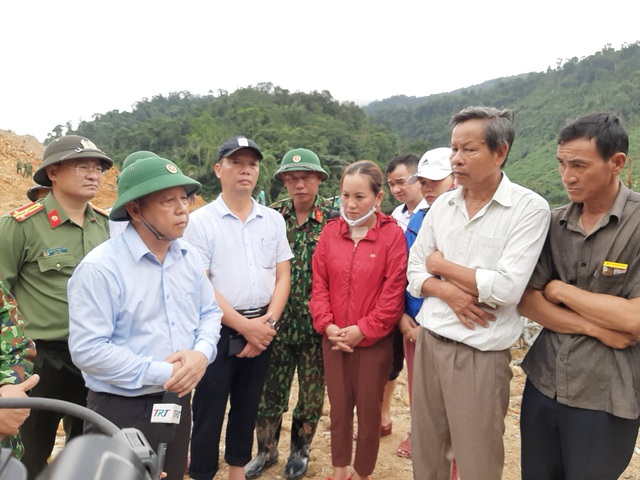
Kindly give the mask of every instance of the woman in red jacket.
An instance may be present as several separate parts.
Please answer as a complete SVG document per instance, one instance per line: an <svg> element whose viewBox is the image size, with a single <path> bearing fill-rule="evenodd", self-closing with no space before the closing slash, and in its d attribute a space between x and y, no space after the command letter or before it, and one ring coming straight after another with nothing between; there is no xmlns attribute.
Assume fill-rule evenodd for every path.
<svg viewBox="0 0 640 480"><path fill-rule="evenodd" d="M341 180L341 218L325 225L313 256L313 290L309 305L315 329L323 335L324 370L330 404L332 464L334 468L332 480L347 480L351 477L348 468L351 462L354 406L357 410L358 430L354 467L356 480L368 479L375 467L379 446L381 422L381 406L384 388L392 362L392 333L403 312L407 256L405 239L402 231L392 218L378 212L382 196L383 173L374 162L363 160L347 166Z"/></svg>

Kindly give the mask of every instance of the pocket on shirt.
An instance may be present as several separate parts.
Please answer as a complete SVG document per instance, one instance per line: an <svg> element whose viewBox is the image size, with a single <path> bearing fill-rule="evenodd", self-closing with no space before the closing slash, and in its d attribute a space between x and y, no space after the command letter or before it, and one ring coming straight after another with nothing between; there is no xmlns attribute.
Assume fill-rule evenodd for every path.
<svg viewBox="0 0 640 480"><path fill-rule="evenodd" d="M200 299L201 291L183 291L177 301L181 313L186 321L196 326L199 324L200 314Z"/></svg>
<svg viewBox="0 0 640 480"><path fill-rule="evenodd" d="M263 268L271 269L276 267L277 249L277 240L263 239L262 238L261 245L260 259Z"/></svg>
<svg viewBox="0 0 640 480"><path fill-rule="evenodd" d="M473 256L477 259L480 259L477 266L481 268L491 269L495 268L503 253L506 240L506 237L493 237L478 235L476 241L478 246L476 254Z"/></svg>
<svg viewBox="0 0 640 480"><path fill-rule="evenodd" d="M62 254L54 255L47 257L42 257L37 259L39 268L42 273L53 272L58 272L62 271L66 268L75 268L77 264L76 260L73 254L69 253Z"/></svg>

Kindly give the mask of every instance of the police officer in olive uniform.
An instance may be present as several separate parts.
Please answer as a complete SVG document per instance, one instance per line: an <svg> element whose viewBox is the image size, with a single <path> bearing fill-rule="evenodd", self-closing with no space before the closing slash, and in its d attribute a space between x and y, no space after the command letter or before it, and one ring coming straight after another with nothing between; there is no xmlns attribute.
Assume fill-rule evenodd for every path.
<svg viewBox="0 0 640 480"><path fill-rule="evenodd" d="M8 213L0 218L0 277L20 304L25 323L25 333L36 342L37 354L34 364L34 373L40 374L41 380L33 390L31 396L61 399L85 406L87 393L81 373L71 360L68 345L68 323L67 283L76 266L90 250L108 238L108 226L106 214L87 203L98 191L104 172L113 165L112 160L88 139L77 135L68 135L52 141L45 149L43 161L32 177L37 184L52 187L52 191L44 198ZM57 429L62 414L35 409L20 430L26 451L22 461L27 467L30 479L35 478L45 466L53 448ZM68 416L63 420L68 439L82 433L83 421Z"/></svg>
<svg viewBox="0 0 640 480"><path fill-rule="evenodd" d="M319 184L328 178L328 174L322 167L318 156L309 149L299 148L287 152L274 176L283 181L290 197L271 206L281 213L286 222L289 244L295 255L291 262L291 290L287 304L281 318L279 331L273 342L269 368L260 403L256 425L258 455L244 468L247 479L261 476L265 470L276 463L278 458L278 445L283 413L287 411L292 379L297 368L299 387L298 401L293 413L290 454L285 467L286 480L296 480L303 477L307 471L309 450L322 411L324 399L324 376L322 350L322 337L314 330L308 304L311 294L311 261L321 230L331 215L331 202L318 195Z"/></svg>

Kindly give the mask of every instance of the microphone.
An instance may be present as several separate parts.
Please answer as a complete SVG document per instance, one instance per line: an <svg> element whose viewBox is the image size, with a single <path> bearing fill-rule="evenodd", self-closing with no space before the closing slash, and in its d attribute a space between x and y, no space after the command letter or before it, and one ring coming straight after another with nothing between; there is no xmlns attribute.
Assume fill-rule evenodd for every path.
<svg viewBox="0 0 640 480"><path fill-rule="evenodd" d="M156 435L159 442L157 454L158 456L158 474L157 479L160 479L164 464L168 444L174 437L177 426L180 422L181 413L182 407L179 403L179 398L178 394L174 392L166 391L160 404L154 404L151 419L151 423L156 423Z"/></svg>

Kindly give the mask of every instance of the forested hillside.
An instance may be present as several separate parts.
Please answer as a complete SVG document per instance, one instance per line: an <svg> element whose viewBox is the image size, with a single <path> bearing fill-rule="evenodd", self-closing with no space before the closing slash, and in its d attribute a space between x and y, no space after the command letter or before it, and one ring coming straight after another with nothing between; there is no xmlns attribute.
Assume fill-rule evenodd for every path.
<svg viewBox="0 0 640 480"><path fill-rule="evenodd" d="M569 59L543 73L527 73L513 77L491 80L479 85L448 93L419 98L396 96L361 108L350 102L337 102L329 92L294 93L268 83L240 89L232 93L221 91L202 96L184 92L144 99L134 105L131 112L111 111L82 122L75 131L59 124L47 140L60 135L66 130L86 135L107 152L119 163L132 151L143 149L151 150L175 161L188 173L204 183L204 196L210 199L220 190L212 170L218 147L224 139L240 134L256 139L265 155L257 190L265 190L267 203L283 194L283 185L272 178L278 162L290 148L303 147L315 150L331 173L329 181L320 188L323 195L332 196L337 193L340 173L346 163L365 158L377 161L383 167L395 154L411 152L421 155L426 149L449 144L450 129L447 124L452 114L469 105L480 104L514 109L516 113L516 139L505 170L513 180L536 190L555 206L567 201L557 173L555 154L557 133L564 123L577 116L594 111L613 110L620 112L631 135L631 161L640 153L640 41L617 50L607 47L590 57ZM388 212L393 202L389 194L382 207Z"/></svg>
<svg viewBox="0 0 640 480"><path fill-rule="evenodd" d="M553 206L567 202L557 171L557 163L555 155L557 135L561 126L571 119L590 112L614 110L622 115L631 137L630 159L638 158L640 151L640 41L617 50L606 48L592 56L583 59L573 58L544 73L533 73L497 80L454 92L419 98L395 97L368 105L364 110L381 125L386 125L408 143L419 139L428 142L429 148L448 144L450 131L447 124L452 114L469 105L480 104L515 109L517 127L515 143L505 169L511 179L532 188L544 196ZM640 169L633 178L640 178Z"/></svg>
<svg viewBox="0 0 640 480"><path fill-rule="evenodd" d="M402 148L397 136L386 127L377 125L355 104L338 102L327 92L293 93L270 84L262 84L229 93L222 91L215 95L199 96L184 92L142 100L133 106L132 112L113 111L94 117L92 121L81 122L75 132L87 136L112 156L119 164L131 152L137 150L150 150L175 161L188 173L203 183L205 196L211 199L219 190L219 184L212 173L219 145L226 139L236 135L245 135L255 140L264 154L257 191L264 189L267 203L275 200L283 189L283 185L272 177L278 166L277 162L292 148L305 147L315 151L331 174L329 181L321 186L321 193L329 197L337 194L339 177L344 166L353 161L366 158L379 161L382 165ZM61 134L64 128L58 125L51 138Z"/></svg>

